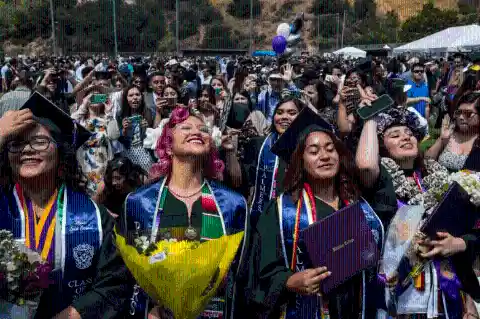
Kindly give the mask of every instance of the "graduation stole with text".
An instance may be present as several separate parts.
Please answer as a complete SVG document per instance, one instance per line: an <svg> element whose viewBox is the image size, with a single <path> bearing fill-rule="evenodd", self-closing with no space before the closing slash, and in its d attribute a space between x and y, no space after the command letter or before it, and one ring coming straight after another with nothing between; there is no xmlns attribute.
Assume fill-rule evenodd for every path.
<svg viewBox="0 0 480 319"><path fill-rule="evenodd" d="M15 187L19 200L25 216L25 246L30 249L39 253L42 259L53 264L54 260L55 242L54 240L57 210L61 205L60 201L63 195L64 185L52 195L40 218L37 218L31 200L25 197L23 192L19 184L16 184Z"/></svg>

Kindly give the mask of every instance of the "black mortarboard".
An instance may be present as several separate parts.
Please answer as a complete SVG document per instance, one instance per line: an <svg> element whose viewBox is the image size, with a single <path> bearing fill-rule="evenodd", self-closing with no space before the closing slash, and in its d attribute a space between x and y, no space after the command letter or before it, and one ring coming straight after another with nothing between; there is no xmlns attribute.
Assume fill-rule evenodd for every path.
<svg viewBox="0 0 480 319"><path fill-rule="evenodd" d="M46 126L50 131L61 138L65 142L74 146L76 149L83 145L90 137L91 133L87 131L84 127L74 121L69 115L59 108L49 100L38 92L34 92L21 108L22 109L30 109L33 114L35 120L42 125Z"/></svg>
<svg viewBox="0 0 480 319"><path fill-rule="evenodd" d="M278 139L272 147L272 152L288 163L290 162L290 158L300 141L306 137L309 134L313 132L321 131L334 134L332 126L310 107L306 106L297 116L287 129Z"/></svg>

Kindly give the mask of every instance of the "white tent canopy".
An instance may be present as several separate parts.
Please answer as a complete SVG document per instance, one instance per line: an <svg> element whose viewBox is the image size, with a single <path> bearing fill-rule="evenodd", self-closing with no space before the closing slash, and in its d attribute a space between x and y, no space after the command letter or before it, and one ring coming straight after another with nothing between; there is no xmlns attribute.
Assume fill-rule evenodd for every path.
<svg viewBox="0 0 480 319"><path fill-rule="evenodd" d="M334 52L333 53L333 54L338 55L342 55L346 57L357 58L365 58L366 56L366 51L361 50L354 47L347 47L343 48Z"/></svg>
<svg viewBox="0 0 480 319"><path fill-rule="evenodd" d="M458 51L457 48L470 49L480 46L480 26L475 24L473 25L469 25L449 28L404 45L394 49L394 53L413 52L441 52Z"/></svg>

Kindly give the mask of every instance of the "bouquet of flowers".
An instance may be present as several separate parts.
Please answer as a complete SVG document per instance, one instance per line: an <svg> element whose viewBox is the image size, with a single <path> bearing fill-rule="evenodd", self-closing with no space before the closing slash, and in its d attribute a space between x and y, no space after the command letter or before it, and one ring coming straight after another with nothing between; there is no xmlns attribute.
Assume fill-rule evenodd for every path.
<svg viewBox="0 0 480 319"><path fill-rule="evenodd" d="M42 293L51 283L49 276L52 269L48 263L42 260L41 256L13 238L13 234L7 230L0 230L0 313L3 318L33 318L36 309Z"/></svg>
<svg viewBox="0 0 480 319"><path fill-rule="evenodd" d="M134 245L129 245L124 237L117 234L117 247L125 263L133 275L139 286L158 304L173 314L174 318L183 319L195 319L200 315L225 278L243 237L243 231L236 234L222 237L204 242L167 240L163 240L157 243L152 243L144 236L135 236Z"/></svg>
<svg viewBox="0 0 480 319"><path fill-rule="evenodd" d="M398 197L405 199L408 205L414 205L401 207L392 221L387 232L387 239L383 257L383 272L388 279L395 275L395 271L400 264L403 255L407 256L412 269L405 281L418 277L427 262L419 257L417 253L421 248L415 243L426 236L419 231L425 221L423 213L431 214L453 182L457 182L469 195L470 200L476 207L480 206L480 173L466 170L450 174L443 166L430 159L425 161L425 167L428 174L423 180L423 185L427 191L421 192L415 182L407 179L403 172L395 162L388 158L382 158L382 163L392 177L395 190Z"/></svg>

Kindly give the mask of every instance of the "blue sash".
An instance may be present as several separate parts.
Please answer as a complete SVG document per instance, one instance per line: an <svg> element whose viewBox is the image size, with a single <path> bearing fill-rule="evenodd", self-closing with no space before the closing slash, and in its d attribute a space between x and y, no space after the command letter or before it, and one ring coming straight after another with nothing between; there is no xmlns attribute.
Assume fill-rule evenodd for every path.
<svg viewBox="0 0 480 319"><path fill-rule="evenodd" d="M283 194L278 197L277 204L280 225L280 232L282 239L282 248L286 267L290 268L293 246L296 212L296 203L294 203L290 195ZM308 296L296 295L296 299L291 301L286 305L285 316L281 319L314 318L321 318L321 306L320 299L316 296ZM367 221L372 231L374 237L380 250L383 248L384 230L380 219L366 201L361 198L360 202ZM307 255L301 232L299 234L297 253L297 260L295 272L302 271L309 268ZM314 214L317 212L309 212L310 208L304 203L308 202L304 200L301 208L299 230L307 228L312 222L308 214ZM365 318L366 289L362 289L362 318ZM362 283L364 288L368 288L366 281L365 270L362 275Z"/></svg>
<svg viewBox="0 0 480 319"><path fill-rule="evenodd" d="M271 133L266 138L261 147L259 154L256 172L256 176L254 194L251 207L251 216L258 217L263 211L264 205L274 197L275 189L273 186L274 182L274 176L275 172L278 167L278 157L270 151L277 138L277 133Z"/></svg>
<svg viewBox="0 0 480 319"><path fill-rule="evenodd" d="M154 184L142 187L135 192L128 195L125 204L125 225L130 228L132 224L140 231L147 231L150 235L150 239L155 238L158 232L156 228L156 222L160 197L167 178L164 178ZM228 189L216 182L208 182L217 206L218 211L223 222L224 234L231 235L243 230L246 217L246 201L242 196ZM140 313L147 315L148 307L148 297L144 291L135 285L132 297L130 301L130 315L134 315Z"/></svg>
<svg viewBox="0 0 480 319"><path fill-rule="evenodd" d="M90 288L96 273L96 268L93 262L101 246L103 235L100 212L96 204L86 194L74 192L65 186L61 203L57 209L56 224L54 238L55 261L53 266L52 277L59 290L59 300L55 307L61 309L67 308L75 300L86 292ZM0 189L0 197L1 229L11 230L17 239L25 239L25 221L23 209L20 204L18 195L14 189L7 194Z"/></svg>

